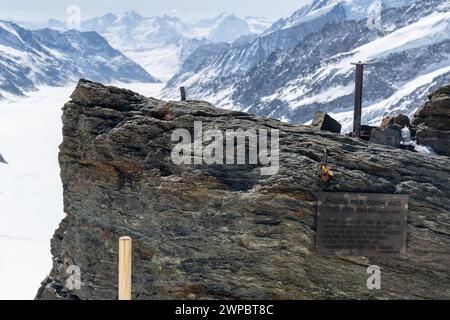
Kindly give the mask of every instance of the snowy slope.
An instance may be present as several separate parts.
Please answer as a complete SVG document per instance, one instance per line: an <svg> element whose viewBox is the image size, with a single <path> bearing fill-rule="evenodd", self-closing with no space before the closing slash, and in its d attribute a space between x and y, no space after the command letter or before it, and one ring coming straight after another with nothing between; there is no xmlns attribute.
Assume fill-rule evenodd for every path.
<svg viewBox="0 0 450 320"><path fill-rule="evenodd" d="M367 124L376 126L380 124L384 116L392 114L404 113L410 117L415 113L417 107L419 107L418 100L422 100L427 95L436 88L440 86L440 83L448 83L450 76L450 55L448 60L443 62L439 65L433 66L430 70L426 70L415 78L402 84L392 95L376 103L364 107L362 121ZM343 124L342 132L350 132L352 129L353 111L336 112L331 112L330 115Z"/></svg>
<svg viewBox="0 0 450 320"><path fill-rule="evenodd" d="M289 28L285 28L271 32L265 32L255 38L251 38L247 41L237 42L230 46L225 50L215 50L214 56L205 56L193 51L193 54L199 58L195 61L189 57L183 64L179 72L170 79L164 91L165 96L170 96L174 89L182 85L190 87L190 91L195 97L204 99L210 97L224 96L217 91L226 92L231 92L230 86L238 82L240 78L248 72L260 62L266 59L274 52L287 50L294 47L308 35L317 31L329 22L345 20L345 12L342 6L338 5L324 15ZM224 105L224 101L220 101L220 105Z"/></svg>
<svg viewBox="0 0 450 320"><path fill-rule="evenodd" d="M383 37L381 37L371 42L361 46L349 52L346 59L341 60L334 71L342 72L346 72L351 62L356 61L363 61L368 62L384 58L395 53L418 48L441 42L450 38L450 11L434 12L424 17L418 21L397 30Z"/></svg>
<svg viewBox="0 0 450 320"><path fill-rule="evenodd" d="M119 81L127 82L131 81L152 82L159 81L150 75L141 67L118 51L112 48L105 39L95 32L80 32L73 30L62 32L49 29L43 29L32 31L23 28L11 22L0 21L0 96L4 96L8 93L17 94L22 94L26 91L33 90L39 85L49 85L58 86L83 78L104 82Z"/></svg>
<svg viewBox="0 0 450 320"><path fill-rule="evenodd" d="M265 96L255 102L249 109L257 112L262 110L265 106L276 103L287 106L281 110L271 110L268 115L282 117L286 120L301 122L309 120L315 110L322 109L333 111L337 108L351 110L353 102L353 67L350 62L365 61L370 63L366 66L365 101L364 106L372 106L364 114L363 120L375 125L384 115L400 112L411 114L426 96L430 90L449 81L445 78L450 64L450 11L435 12L434 11L415 22L344 53L340 52L323 60L320 67L310 69L307 76L296 76L291 80L280 85L278 89L269 96ZM339 116L347 125L351 122L349 117ZM334 81L335 85L328 85Z"/></svg>
<svg viewBox="0 0 450 320"><path fill-rule="evenodd" d="M61 108L75 87L70 87L39 87L39 91L31 92L29 97L21 98L15 97L15 102L0 102L0 150L10 164L6 165L0 164L0 250L4 253L0 262L0 280L1 284L0 299L33 299L40 282L46 275L52 262L49 249L51 237L63 216L62 189L57 161L58 147L62 140L61 127Z"/></svg>

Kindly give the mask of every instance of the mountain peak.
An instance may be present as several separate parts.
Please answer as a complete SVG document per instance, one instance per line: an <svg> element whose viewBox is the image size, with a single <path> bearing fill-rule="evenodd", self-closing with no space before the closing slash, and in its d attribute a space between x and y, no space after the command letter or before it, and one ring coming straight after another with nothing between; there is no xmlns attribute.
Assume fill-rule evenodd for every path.
<svg viewBox="0 0 450 320"><path fill-rule="evenodd" d="M143 18L143 16L142 16L134 10L130 10L132 11L126 11L125 10L124 15L127 16L138 18Z"/></svg>
<svg viewBox="0 0 450 320"><path fill-rule="evenodd" d="M225 11L220 14L219 15L217 18L223 18L236 17L232 12L228 11Z"/></svg>
<svg viewBox="0 0 450 320"><path fill-rule="evenodd" d="M118 18L115 14L109 13L107 13L105 14L99 18L101 19L105 19L110 21L115 20Z"/></svg>
<svg viewBox="0 0 450 320"><path fill-rule="evenodd" d="M146 19L144 17L138 13L134 10L130 10L132 11L127 11L123 13L120 17L120 18L130 20L139 22Z"/></svg>

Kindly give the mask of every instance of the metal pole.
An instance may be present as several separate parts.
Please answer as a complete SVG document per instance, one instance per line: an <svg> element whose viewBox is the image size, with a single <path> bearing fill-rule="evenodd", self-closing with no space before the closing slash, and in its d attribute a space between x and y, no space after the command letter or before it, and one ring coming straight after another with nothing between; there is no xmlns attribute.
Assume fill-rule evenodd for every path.
<svg viewBox="0 0 450 320"><path fill-rule="evenodd" d="M355 81L355 98L354 111L353 132L353 136L359 137L361 125L362 108L362 104L363 82L363 78L364 64L360 62L356 63L351 63L356 66Z"/></svg>
<svg viewBox="0 0 450 320"><path fill-rule="evenodd" d="M185 87L180 87L181 101L186 101L186 92Z"/></svg>
<svg viewBox="0 0 450 320"><path fill-rule="evenodd" d="M119 300L131 300L131 281L132 259L132 239L129 237L121 237L119 240L119 285L118 294Z"/></svg>

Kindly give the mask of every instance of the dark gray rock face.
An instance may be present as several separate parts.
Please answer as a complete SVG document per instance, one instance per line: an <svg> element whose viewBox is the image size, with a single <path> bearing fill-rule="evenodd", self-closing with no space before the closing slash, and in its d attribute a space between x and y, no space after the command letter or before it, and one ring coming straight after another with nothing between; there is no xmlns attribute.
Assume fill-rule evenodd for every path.
<svg viewBox="0 0 450 320"><path fill-rule="evenodd" d="M376 128L371 131L369 142L379 144L395 147L397 148L400 147L401 137L401 127L397 125L390 125L385 128Z"/></svg>
<svg viewBox="0 0 450 320"><path fill-rule="evenodd" d="M359 138L365 140L365 141L369 141L370 139L371 133L373 129L378 128L374 126L365 125L361 125L360 129Z"/></svg>
<svg viewBox="0 0 450 320"><path fill-rule="evenodd" d="M144 97L129 91L81 80L69 102L65 104L63 115L63 140L59 154L66 216L52 239L53 268L37 294L37 299L117 299L117 275L118 237L125 235L133 237L133 299L312 299L325 298L414 299L419 298L450 299L450 293L450 159L446 157L433 158L403 150L398 150L323 131L315 131L308 126L297 126L240 112L219 109L200 101L166 102ZM315 245L317 193L324 191L335 192L397 193L410 195L407 232L407 256L397 258L337 257L316 256ZM278 129L280 140L280 170L274 176L260 176L260 165L175 165L170 158L172 148L171 135L174 129L185 128L192 133L194 120L203 122L204 129ZM382 270L382 290L368 290L366 285L368 265L379 265ZM319 181L317 174L325 148L335 177L328 185ZM70 290L66 284L69 276L66 270L71 265L79 266L81 273L82 288Z"/></svg>
<svg viewBox="0 0 450 320"><path fill-rule="evenodd" d="M335 133L340 133L341 131L341 126L338 121L337 121L327 114L319 111L315 115L311 125L314 129L327 131Z"/></svg>
<svg viewBox="0 0 450 320"><path fill-rule="evenodd" d="M429 95L429 101L424 104L414 115L412 123L417 127L416 139L419 144L431 146L438 154L443 155L450 156L450 85L441 88Z"/></svg>

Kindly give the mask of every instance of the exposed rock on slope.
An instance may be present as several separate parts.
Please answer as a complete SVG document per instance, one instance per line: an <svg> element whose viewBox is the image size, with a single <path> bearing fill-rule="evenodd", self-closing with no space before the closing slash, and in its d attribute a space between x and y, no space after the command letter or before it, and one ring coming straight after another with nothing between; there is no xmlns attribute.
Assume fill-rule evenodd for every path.
<svg viewBox="0 0 450 320"><path fill-rule="evenodd" d="M428 145L430 146L439 154L450 156L450 85L449 85L436 91L429 96L429 101L424 104L415 114L413 120L413 124L418 127L416 135L419 144Z"/></svg>
<svg viewBox="0 0 450 320"><path fill-rule="evenodd" d="M117 249L119 236L128 235L134 238L133 267L133 299L215 298L258 299L285 298L293 299L318 298L450 298L450 183L450 160L446 157L433 158L410 152L367 143L347 137L238 112L219 109L200 101L166 102L144 97L129 91L81 80L69 102L64 106L63 121L64 140L60 148L60 159L66 217L52 239L53 268L37 294L38 299L74 298L87 299L117 299ZM400 258L346 258L318 257L315 252L316 194L322 191L397 193L410 193L407 238L407 256ZM257 165L176 165L171 162L171 133L177 128L193 129L193 121L202 120L204 129L273 128L280 129L280 170L275 176L261 176ZM335 174L332 184L320 184L316 171L325 147ZM382 290L368 290L366 268L372 264L382 267ZM65 271L70 264L81 268L82 289L72 291L64 287L68 276Z"/></svg>

